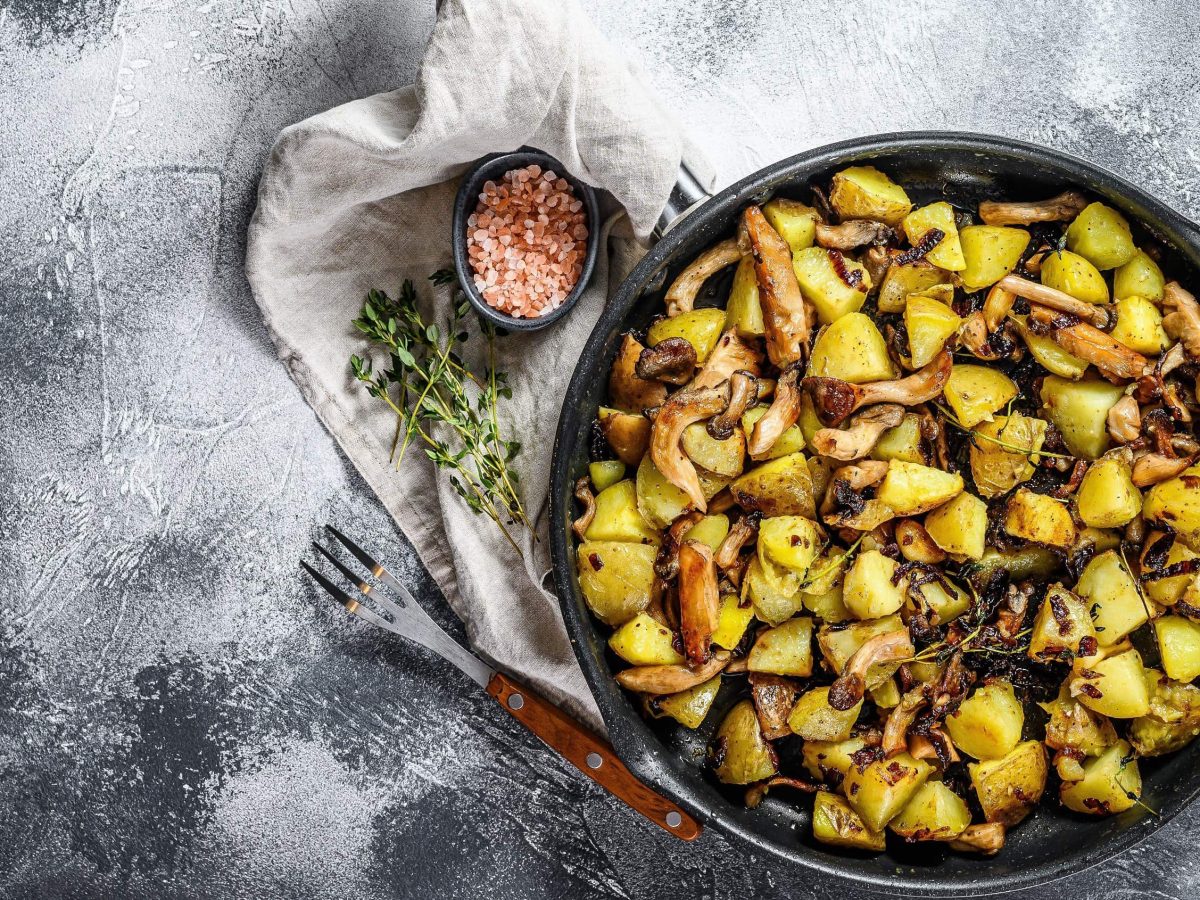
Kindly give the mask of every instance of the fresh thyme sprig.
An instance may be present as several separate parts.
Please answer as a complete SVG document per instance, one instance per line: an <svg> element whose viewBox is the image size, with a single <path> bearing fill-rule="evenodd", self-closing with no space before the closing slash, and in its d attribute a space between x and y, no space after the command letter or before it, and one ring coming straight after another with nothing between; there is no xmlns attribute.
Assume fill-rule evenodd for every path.
<svg viewBox="0 0 1200 900"><path fill-rule="evenodd" d="M377 370L370 356L351 355L350 369L371 395L383 401L397 415L390 460L398 469L413 441L421 443L428 458L439 468L448 470L451 485L474 512L488 515L500 528L511 545L518 547L507 525L519 525L533 531L516 490L517 473L507 467L520 450L519 442L506 440L500 434L497 412L499 398L512 398L504 373L495 370L495 328L485 321L480 324L487 346L487 370L481 377L468 369L456 349L469 338L462 325L469 312L469 302L458 293L443 327L425 321L417 307L416 289L410 280L405 280L397 299L374 289L366 295L361 314L352 324L376 346L387 353L390 368ZM441 270L429 277L436 286L454 282L454 272Z"/></svg>
<svg viewBox="0 0 1200 900"><path fill-rule="evenodd" d="M969 440L973 443L977 439L981 439L997 445L1007 450L1024 454L1028 456L1042 456L1051 458L1076 459L1073 455L1054 452L1041 449L1035 449L1031 446L1025 447L994 437L978 432L963 425L948 408L941 404L933 403L934 407L939 410L951 425L970 436Z"/></svg>

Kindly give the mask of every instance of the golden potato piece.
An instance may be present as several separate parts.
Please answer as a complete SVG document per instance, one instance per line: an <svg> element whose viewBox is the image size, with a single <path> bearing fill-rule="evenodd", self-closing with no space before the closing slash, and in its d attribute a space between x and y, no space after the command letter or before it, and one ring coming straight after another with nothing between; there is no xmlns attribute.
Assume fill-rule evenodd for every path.
<svg viewBox="0 0 1200 900"><path fill-rule="evenodd" d="M968 768L975 791L988 822L997 822L1011 828L1024 819L1040 801L1046 785L1048 770L1045 751L1041 741L1030 740L1019 744L1002 758L969 764Z"/></svg>
<svg viewBox="0 0 1200 900"><path fill-rule="evenodd" d="M715 775L721 782L734 785L748 784L768 778L778 772L773 750L763 737L759 721L751 699L739 701L728 713L717 730L712 748Z"/></svg>
<svg viewBox="0 0 1200 900"><path fill-rule="evenodd" d="M912 204L903 188L896 184L884 173L872 166L855 166L842 170L833 176L829 201L842 219L874 219L895 227L899 225L912 208Z"/></svg>

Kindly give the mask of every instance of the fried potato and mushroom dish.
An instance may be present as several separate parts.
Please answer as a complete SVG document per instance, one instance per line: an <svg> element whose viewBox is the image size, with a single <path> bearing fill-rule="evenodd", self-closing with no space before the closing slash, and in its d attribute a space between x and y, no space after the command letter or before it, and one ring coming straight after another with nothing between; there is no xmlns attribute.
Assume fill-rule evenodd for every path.
<svg viewBox="0 0 1200 900"><path fill-rule="evenodd" d="M1200 428L1200 302L1161 269L1165 249L1106 204L1072 190L1050 198L993 199L968 208L940 198L916 205L903 186L871 166L855 166L812 188L807 203L781 197L744 209L735 234L696 257L668 287L663 311L645 331L624 335L596 423L589 474L576 484L578 580L587 605L607 628L618 680L653 715L706 735L711 773L755 806L767 796L812 803L812 836L835 847L880 853L888 840L940 842L965 853L994 854L1039 802L1056 803L1081 816L1105 816L1144 806L1139 760L1180 751L1200 729Z"/></svg>

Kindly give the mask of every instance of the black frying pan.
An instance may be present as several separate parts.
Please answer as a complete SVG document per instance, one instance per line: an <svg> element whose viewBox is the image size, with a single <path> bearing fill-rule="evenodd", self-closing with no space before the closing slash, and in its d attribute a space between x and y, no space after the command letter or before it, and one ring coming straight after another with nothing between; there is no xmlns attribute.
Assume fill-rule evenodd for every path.
<svg viewBox="0 0 1200 900"><path fill-rule="evenodd" d="M1076 815L1049 801L1009 834L1007 846L991 860L961 855L934 844L907 845L889 836L888 852L877 856L856 855L814 842L809 825L810 802L795 797L769 798L754 811L741 806L742 790L731 791L718 784L703 768L704 749L723 713L742 695L745 687L728 680L703 728L693 733L667 720L646 721L614 680L603 633L589 613L578 588L570 526L573 516L572 485L586 470L591 427L622 332L644 326L663 309L663 288L698 252L733 233L741 209L777 194L808 201L810 182L827 183L834 172L850 164L875 164L901 183L918 204L944 198L973 208L981 199L1043 199L1073 186L1108 202L1168 248L1164 269L1186 283L1200 268L1200 228L1137 187L1100 168L1061 153L1002 138L953 133L921 132L886 135L849 141L806 152L763 169L700 204L667 233L619 287L583 351L563 403L553 460L551 536L555 584L573 646L620 756L632 771L703 820L783 860L817 871L849 878L869 889L929 895L993 893L1041 883L1085 869L1136 844L1178 814L1200 790L1200 743L1166 758L1142 760L1145 804L1161 813L1157 818L1140 806L1113 818L1093 819ZM728 294L728 276L711 280L697 305L714 305Z"/></svg>

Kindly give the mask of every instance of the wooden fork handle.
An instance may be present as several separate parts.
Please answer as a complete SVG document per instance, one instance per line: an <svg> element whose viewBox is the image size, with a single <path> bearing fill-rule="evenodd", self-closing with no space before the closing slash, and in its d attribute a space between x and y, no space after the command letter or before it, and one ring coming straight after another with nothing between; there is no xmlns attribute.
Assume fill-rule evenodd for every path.
<svg viewBox="0 0 1200 900"><path fill-rule="evenodd" d="M636 778L617 757L612 746L549 702L503 674L497 672L487 685L487 692L508 712L548 746L560 754L588 777L606 789L633 809L671 834L685 841L696 840L703 828L692 816Z"/></svg>

